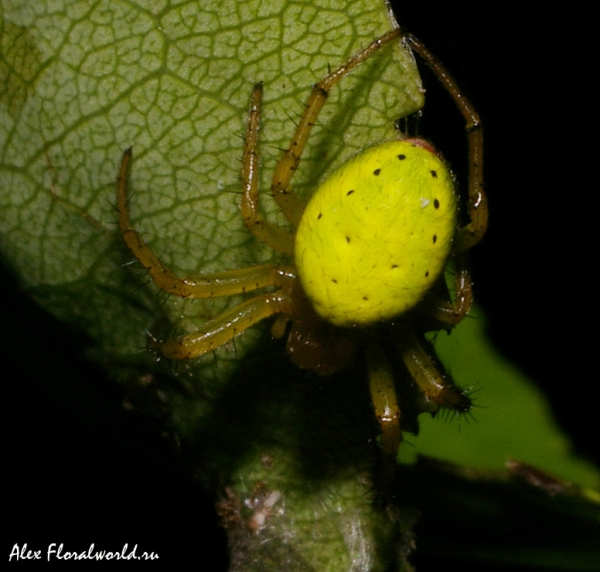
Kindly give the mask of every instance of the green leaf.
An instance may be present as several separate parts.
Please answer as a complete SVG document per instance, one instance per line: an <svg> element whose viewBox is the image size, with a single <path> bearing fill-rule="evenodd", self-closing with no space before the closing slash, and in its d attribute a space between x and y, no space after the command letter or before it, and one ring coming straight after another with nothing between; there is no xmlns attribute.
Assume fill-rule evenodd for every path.
<svg viewBox="0 0 600 572"><path fill-rule="evenodd" d="M406 497L424 512L420 527L427 532L419 546L423 550L436 556L485 562L494 561L559 570L596 570L600 557L600 470L575 454L572 443L558 426L543 393L490 345L485 332L485 319L476 307L468 319L464 321L448 336L441 332L436 338L436 352L463 387L470 388L475 405L467 417L439 419L421 416L419 437L408 437L398 456L403 463L399 479L402 483L397 495Z"/></svg>
<svg viewBox="0 0 600 572"><path fill-rule="evenodd" d="M491 346L485 335L485 319L476 307L467 319L450 335L440 333L436 338L436 350L457 381L471 393L474 405L468 416L438 420L423 415L419 435L414 445L401 456L401 460L410 461L410 452L450 461L477 469L498 470L504 469L509 459L528 463L564 479L589 487L600 488L600 473L596 467L577 457L567 436L562 432L553 418L548 402L541 391Z"/></svg>

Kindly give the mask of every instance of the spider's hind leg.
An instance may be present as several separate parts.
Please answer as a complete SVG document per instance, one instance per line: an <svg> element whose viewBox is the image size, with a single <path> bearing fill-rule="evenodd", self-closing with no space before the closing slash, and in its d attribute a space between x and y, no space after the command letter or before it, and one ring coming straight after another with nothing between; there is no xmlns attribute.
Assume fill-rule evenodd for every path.
<svg viewBox="0 0 600 572"><path fill-rule="evenodd" d="M220 347L259 322L276 314L280 313L289 314L291 310L289 297L284 289L254 297L240 304L207 322L191 334L179 338L158 343L157 347L164 356L170 359L177 360L191 359L199 357Z"/></svg>
<svg viewBox="0 0 600 572"><path fill-rule="evenodd" d="M471 407L472 403L466 392L457 387L436 357L431 343L423 338L419 339L411 326L398 323L394 327L395 342L402 359L410 375L419 387L423 397L419 406L420 410L435 414L442 408L452 410L458 413L466 413Z"/></svg>
<svg viewBox="0 0 600 572"><path fill-rule="evenodd" d="M397 453L402 439L402 435L400 430L401 412L397 399L393 373L391 364L382 347L377 342L370 342L365 349L367 361L371 397L376 417L381 427L381 446L383 455L381 468L380 483L384 491L390 487L395 473Z"/></svg>

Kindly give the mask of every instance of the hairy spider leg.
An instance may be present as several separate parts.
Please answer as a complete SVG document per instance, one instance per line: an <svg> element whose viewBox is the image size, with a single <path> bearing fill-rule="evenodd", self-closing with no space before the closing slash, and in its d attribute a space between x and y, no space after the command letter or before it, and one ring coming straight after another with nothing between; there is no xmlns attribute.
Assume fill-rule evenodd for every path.
<svg viewBox="0 0 600 572"><path fill-rule="evenodd" d="M405 34L404 39L430 69L449 94L465 120L468 146L468 192L467 209L470 222L458 230L454 246L454 302L448 302L433 294L429 296L428 313L436 318L449 329L464 319L471 307L473 300L472 283L465 253L481 240L487 230L488 216L488 207L483 181L483 156L484 146L483 133L480 116L473 106L461 91L455 80L435 55L418 39L411 34Z"/></svg>
<svg viewBox="0 0 600 572"><path fill-rule="evenodd" d="M467 208L470 221L466 226L460 229L454 251L461 252L467 251L481 240L487 230L488 213L487 198L484 190L483 179L483 134L480 117L471 103L467 100L454 79L444 67L437 57L433 55L423 43L411 34L406 34L404 37L409 46L415 51L430 69L452 98L465 120L468 142L468 157L469 163L468 186L468 203Z"/></svg>
<svg viewBox="0 0 600 572"><path fill-rule="evenodd" d="M410 376L418 386L424 398L419 405L421 411L435 414L442 408L451 409L459 413L466 413L472 405L470 398L456 386L437 359L430 343L417 337L413 328L407 323L398 321L391 330L396 348ZM390 362L380 344L371 341L365 351L368 367L371 398L377 420L380 426L381 435L382 463L381 467L380 484L385 488L390 484L395 471L397 452L402 440L402 433L400 427L402 410L397 398L394 376Z"/></svg>
<svg viewBox="0 0 600 572"><path fill-rule="evenodd" d="M257 296L206 322L192 333L179 338L162 342L158 344L161 353L167 358L180 360L196 358L216 349L259 322L276 314L290 314L292 301L289 292L289 288L283 287L273 292ZM295 280L295 277L289 279Z"/></svg>
<svg viewBox="0 0 600 572"><path fill-rule="evenodd" d="M423 342L418 339L413 329L406 324L399 323L393 328L395 342L402 359L412 378L418 385L425 399L423 407L433 415L441 408L451 409L460 413L468 412L472 401L466 396L464 391L457 388L436 358L431 344L426 341L429 351L425 347Z"/></svg>
<svg viewBox="0 0 600 572"><path fill-rule="evenodd" d="M117 200L120 230L125 242L135 257L146 269L157 287L171 294L184 298L192 299L218 297L240 294L271 286L280 288L274 292L256 297L205 323L198 332L178 339L157 344L163 354L170 359L190 359L211 351L230 340L258 322L277 313L289 311L290 303L288 293L297 279L293 268L288 266L281 267L270 264L260 265L198 276L182 278L178 276L159 259L134 228L130 218L127 197L127 187L129 171L132 158L132 151L130 147L123 154L117 183Z"/></svg>
<svg viewBox="0 0 600 572"><path fill-rule="evenodd" d="M383 461L381 481L388 484L394 471L396 462L396 455L402 439L402 434L400 429L401 411L397 398L392 368L388 358L379 343L372 342L364 349L367 362L371 397L376 417L381 429L381 446L383 454Z"/></svg>
<svg viewBox="0 0 600 572"><path fill-rule="evenodd" d="M286 231L264 219L259 213L258 200L259 166L258 143L260 109L263 91L262 83L257 83L254 87L251 98L248 124L246 133L242 172L243 184L243 190L241 207L242 217L248 229L257 239L266 244L276 251L293 257L294 249L294 234ZM296 207L304 210L304 205Z"/></svg>
<svg viewBox="0 0 600 572"><path fill-rule="evenodd" d="M323 107L332 88L345 76L374 53L393 40L400 37L402 33L400 29L396 29L385 34L351 57L343 64L320 81L314 85L291 142L276 166L272 181L272 192L277 203L290 223L296 228L299 224L305 205L290 188L291 179L299 164L310 133L320 112Z"/></svg>
<svg viewBox="0 0 600 572"><path fill-rule="evenodd" d="M421 308L428 316L435 319L439 324L438 329L445 329L449 331L463 320L470 310L474 299L472 282L465 253L453 254L454 290L453 296L450 295L446 286L446 297L442 297L436 292L429 292L423 302Z"/></svg>
<svg viewBox="0 0 600 572"><path fill-rule="evenodd" d="M314 86L291 143L278 163L273 176L271 189L277 203L290 223L296 228L304 212L305 204L289 187L294 173L297 169L304 149L311 131L332 87L357 66L382 47L403 33L397 29L387 33L374 41L320 81ZM277 251L293 257L294 247L294 236L266 220L259 215L258 198L258 137L260 108L263 90L261 83L255 85L252 95L243 162L243 181L244 189L242 201L242 214L245 224L254 236Z"/></svg>

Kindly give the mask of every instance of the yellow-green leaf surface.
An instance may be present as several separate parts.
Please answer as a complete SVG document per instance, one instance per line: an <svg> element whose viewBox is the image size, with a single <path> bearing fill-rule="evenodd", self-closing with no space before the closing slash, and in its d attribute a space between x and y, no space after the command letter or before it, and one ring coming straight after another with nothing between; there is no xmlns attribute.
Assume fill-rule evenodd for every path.
<svg viewBox="0 0 600 572"><path fill-rule="evenodd" d="M255 328L208 357L175 368L175 382L160 384L173 370L143 349L147 330L163 335L189 330L237 301L229 299L189 302L161 295L125 249L118 231L115 204L116 178L122 152L132 145L134 155L130 183L132 219L142 235L164 262L182 275L244 267L257 262L281 259L247 233L239 213L243 139L252 85L261 80L264 86L261 138L261 189L266 192L278 156L289 142L313 83L393 25L383 1L156 1L1 1L0 55L0 246L3 258L38 304L92 338L94 347L90 354L127 386L159 391L172 425L184 443L203 447L196 462L209 486L221 484L219 510L228 530L234 570L384 570L393 563L400 568L412 544L414 514L375 510L371 477L377 432L363 371L318 380L290 366L280 342L271 340L265 328ZM474 422L449 425L438 419L423 425L420 437L409 437L399 457L407 461L413 444L418 452L477 468L500 469L508 456L533 464L590 488L598 484L598 471L570 457L568 442L554 427L545 406L526 381L487 346L475 318L438 342L458 384L477 388ZM382 49L335 87L314 130L293 186L305 197L335 167L363 147L395 137L394 122L422 106L422 92L411 55L396 43ZM284 225L283 218L263 191L261 204L271 220ZM479 359L498 374L497 378L478 379Z"/></svg>

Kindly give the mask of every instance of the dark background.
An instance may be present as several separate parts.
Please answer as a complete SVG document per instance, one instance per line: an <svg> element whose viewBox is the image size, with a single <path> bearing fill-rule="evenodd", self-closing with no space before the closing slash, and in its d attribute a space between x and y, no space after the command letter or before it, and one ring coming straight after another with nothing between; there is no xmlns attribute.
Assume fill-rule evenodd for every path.
<svg viewBox="0 0 600 572"><path fill-rule="evenodd" d="M598 380L593 355L592 277L593 245L587 212L596 207L589 196L596 185L594 161L586 156L593 107L585 102L589 57L579 16L570 5L569 13L523 13L519 4L486 5L481 11L421 4L412 8L401 6L401 22L439 56L480 111L486 130L486 182L491 214L489 233L472 255L477 299L489 318L489 332L496 346L547 392L559 420L582 454L599 462L594 419L597 408L592 382ZM65 542L69 549L86 549L93 541L101 548L119 550L125 543L158 553L163 563L178 564L186 561L202 570L226 569L226 546L210 501L178 465L176 456L153 423L121 409L121 393L93 366L79 359L83 341L43 314L20 293L7 274L0 279L0 319L12 334L1 346L5 376L5 473L8 478L5 519L9 524L6 555L14 543L44 550L50 542ZM460 175L465 155L461 119L433 78L425 75L428 100L419 128L440 148ZM64 367L75 369L87 382L75 385L60 381L51 387L39 383ZM419 570L435 569L441 562L422 557ZM30 347L32 330L35 334L35 345ZM209 565L211 555L221 559Z"/></svg>

